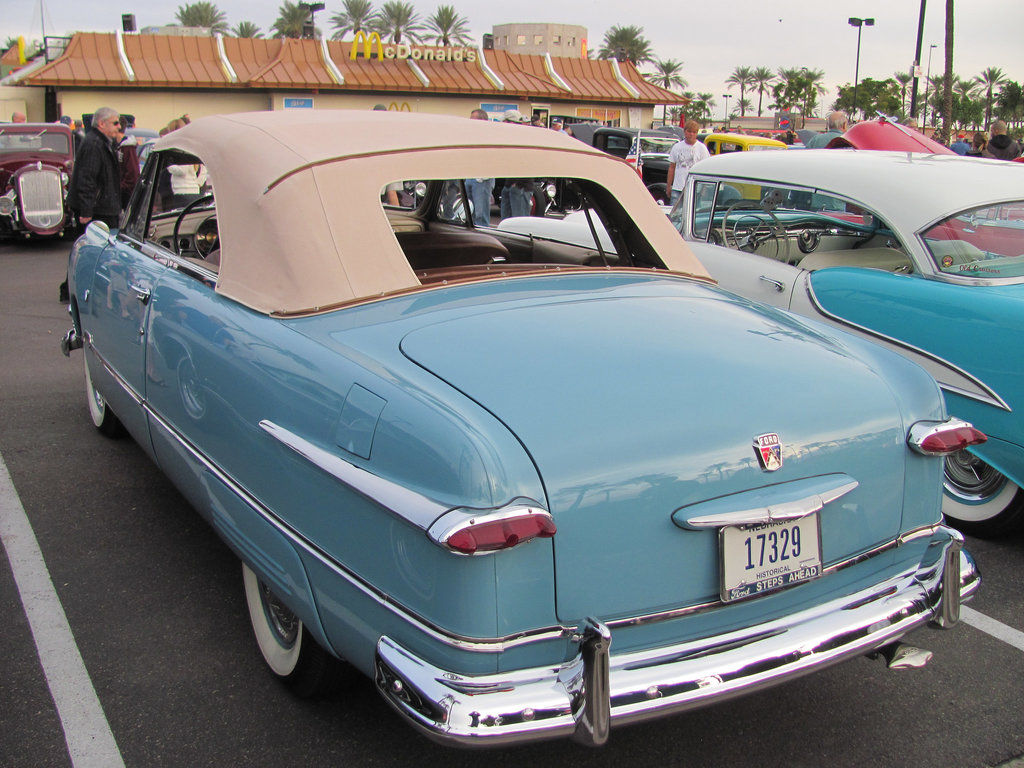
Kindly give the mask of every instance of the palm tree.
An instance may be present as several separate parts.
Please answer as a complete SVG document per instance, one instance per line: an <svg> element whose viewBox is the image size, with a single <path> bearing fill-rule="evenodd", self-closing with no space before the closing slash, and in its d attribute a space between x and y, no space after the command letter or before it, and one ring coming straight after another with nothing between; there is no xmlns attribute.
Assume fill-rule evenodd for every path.
<svg viewBox="0 0 1024 768"><path fill-rule="evenodd" d="M436 44L443 46L450 46L454 44L461 46L468 46L472 41L468 19L458 14L452 5L440 5L434 14L426 19L427 38L432 38Z"/></svg>
<svg viewBox="0 0 1024 768"><path fill-rule="evenodd" d="M803 110L802 115L811 116L817 105L817 98L826 94L827 90L823 84L825 73L823 70L809 70L802 67L801 73L804 79Z"/></svg>
<svg viewBox="0 0 1024 768"><path fill-rule="evenodd" d="M684 62L674 60L655 60L654 64L657 72L643 76L654 84L671 91L675 88L686 88L688 84L680 73ZM667 105L663 105L663 123L667 118Z"/></svg>
<svg viewBox="0 0 1024 768"><path fill-rule="evenodd" d="M770 84L775 80L776 76L769 67L757 67L751 71L751 85L756 86L758 93L758 109L757 114L760 118L762 114L763 94L769 88Z"/></svg>
<svg viewBox="0 0 1024 768"><path fill-rule="evenodd" d="M262 38L263 35L258 26L254 23L250 21L243 21L238 23L235 27L230 30L231 35L238 38Z"/></svg>
<svg viewBox="0 0 1024 768"><path fill-rule="evenodd" d="M634 26L614 26L605 33L602 45L598 53L598 58L632 62L634 65L652 61L653 57L650 41L644 37L642 27Z"/></svg>
<svg viewBox="0 0 1024 768"><path fill-rule="evenodd" d="M999 67L989 67L981 72L981 74L975 77L975 81L985 88L986 93L985 116L985 122L984 126L986 131L989 129L991 120L994 88L1008 80L1007 76Z"/></svg>
<svg viewBox="0 0 1024 768"><path fill-rule="evenodd" d="M212 32L222 34L228 32L228 25L225 14L219 10L214 3L204 0L178 7L175 17L183 27L208 27Z"/></svg>
<svg viewBox="0 0 1024 768"><path fill-rule="evenodd" d="M375 30L395 44L402 43L403 37L412 43L419 43L425 29L412 3L399 0L388 0L383 5L372 24Z"/></svg>
<svg viewBox="0 0 1024 768"><path fill-rule="evenodd" d="M310 15L308 8L304 8L301 3L293 3L289 0L285 0L279 9L279 16L271 28L275 38L301 38L303 33L303 26L308 22Z"/></svg>
<svg viewBox="0 0 1024 768"><path fill-rule="evenodd" d="M368 28L375 14L371 0L343 0L343 11L332 16L330 20L332 27L335 31L331 39L340 40L349 32L356 33Z"/></svg>
<svg viewBox="0 0 1024 768"><path fill-rule="evenodd" d="M739 105L741 110L740 115L742 118L745 114L744 110L745 96L745 89L753 83L752 69L748 67L742 66L734 69L732 73L726 80L727 88L731 90L732 85L739 85L740 93Z"/></svg>
<svg viewBox="0 0 1024 768"><path fill-rule="evenodd" d="M909 72L897 72L893 74L893 78L899 85L901 89L901 108L905 114L908 111L906 101L907 96L906 92L908 84L910 84L912 77Z"/></svg>
<svg viewBox="0 0 1024 768"><path fill-rule="evenodd" d="M712 121L713 110L717 105L712 93L706 92L697 94L697 100L691 106L700 111L695 112L695 119L698 119L702 124L706 124Z"/></svg>
<svg viewBox="0 0 1024 768"><path fill-rule="evenodd" d="M946 0L945 7L945 62L943 100L943 107L942 111L943 121L940 137L940 141L945 144L949 143L951 129L953 98L953 55L954 33L954 0Z"/></svg>

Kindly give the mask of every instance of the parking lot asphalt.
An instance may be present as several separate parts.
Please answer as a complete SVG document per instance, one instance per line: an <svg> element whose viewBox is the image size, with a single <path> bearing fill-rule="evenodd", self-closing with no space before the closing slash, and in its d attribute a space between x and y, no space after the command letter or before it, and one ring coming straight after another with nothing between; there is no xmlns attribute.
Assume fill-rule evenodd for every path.
<svg viewBox="0 0 1024 768"><path fill-rule="evenodd" d="M0 243L0 460L0 504L5 522L0 569L0 766L7 768L61 766L241 766L314 765L520 766L525 763L579 765L953 767L1022 765L1024 735L1024 628L1024 534L991 541L968 539L985 581L960 626L949 631L917 630L909 640L936 653L926 669L890 671L878 660L858 659L784 685L673 718L613 730L609 744L599 751L559 742L484 752L455 751L426 741L396 718L368 680L358 679L336 697L311 701L296 700L266 672L250 630L237 560L132 441L104 439L93 429L85 405L81 352L63 358L57 344L70 323L57 295L70 243ZM27 539L35 540L42 569L24 587ZM14 529L9 522L20 514L28 528Z"/></svg>

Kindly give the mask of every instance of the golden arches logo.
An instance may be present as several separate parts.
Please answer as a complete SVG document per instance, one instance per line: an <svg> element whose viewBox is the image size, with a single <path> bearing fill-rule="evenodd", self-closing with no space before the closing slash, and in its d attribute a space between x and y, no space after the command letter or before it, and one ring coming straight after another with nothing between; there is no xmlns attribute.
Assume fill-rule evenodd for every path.
<svg viewBox="0 0 1024 768"><path fill-rule="evenodd" d="M373 32L368 35L360 29L356 34L350 49L350 59L354 60L358 56L360 42L363 47L362 52L363 58L370 59L374 44L376 44L377 59L381 61L384 57L382 40L379 33Z"/></svg>

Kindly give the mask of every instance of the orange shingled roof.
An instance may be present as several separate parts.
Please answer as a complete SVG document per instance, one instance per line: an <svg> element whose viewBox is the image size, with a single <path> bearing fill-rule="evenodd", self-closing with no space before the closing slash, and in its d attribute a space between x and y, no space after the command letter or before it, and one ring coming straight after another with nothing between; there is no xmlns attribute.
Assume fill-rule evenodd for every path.
<svg viewBox="0 0 1024 768"><path fill-rule="evenodd" d="M220 62L214 38L205 37L155 35L123 35L125 52L136 76L135 84L185 87L224 86L230 81Z"/></svg>
<svg viewBox="0 0 1024 768"><path fill-rule="evenodd" d="M345 81L338 85L323 58L320 41L292 39L254 39L222 38L225 54L238 79L233 83L222 63L215 38L124 34L124 51L136 77L130 81L119 60L115 33L78 33L63 55L27 79L31 85L114 87L123 86L212 88L313 89L324 91L428 92L456 94L479 94L616 103L683 104L688 100L645 81L632 64L620 63L620 72L641 95L636 99L616 79L609 61L557 57L552 59L553 69L572 90L566 92L545 69L543 56L516 54L495 50L484 51L485 61L504 87L498 88L486 77L480 61L418 59L415 63L430 83L425 87L407 59L351 57L353 41L326 41L327 54Z"/></svg>
<svg viewBox="0 0 1024 768"><path fill-rule="evenodd" d="M38 85L90 86L118 86L129 82L119 62L114 35L102 33L80 33L75 35L60 58L43 67L28 79L31 84Z"/></svg>

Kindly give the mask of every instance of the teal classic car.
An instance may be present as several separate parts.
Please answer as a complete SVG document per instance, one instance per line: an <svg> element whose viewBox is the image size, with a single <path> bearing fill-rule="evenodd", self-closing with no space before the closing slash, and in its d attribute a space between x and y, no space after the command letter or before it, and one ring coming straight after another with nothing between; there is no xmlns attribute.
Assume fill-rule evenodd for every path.
<svg viewBox="0 0 1024 768"><path fill-rule="evenodd" d="M719 290L626 163L556 132L463 119L394 113L296 110L204 118L157 141L118 231L93 222L70 254L71 328L61 346L83 352L89 414L101 433L128 431L239 557L256 641L272 672L301 695L329 688L344 662L368 676L402 719L444 744L491 746L562 736L601 745L612 725L662 716L764 687L853 657L879 655L892 666L921 666L931 654L900 644L905 633L926 624L949 628L980 580L960 534L940 522L942 456L985 438L969 424L948 417L936 382L922 368L887 350ZM473 225L465 179L556 178L579 194L583 215L605 227L615 248L577 248ZM187 202L160 197L161 178L168 165L207 165L214 192ZM389 186L422 181L423 197L412 210L384 204Z"/></svg>
<svg viewBox="0 0 1024 768"><path fill-rule="evenodd" d="M964 532L994 537L1024 526L1024 343L1019 329L1024 323L1024 171L1016 164L943 154L846 150L751 154L707 160L690 177L687 197L670 215L722 288L842 327L889 346L925 366L943 386L949 413L969 421L988 435L989 441L951 456L946 463L944 512Z"/></svg>

